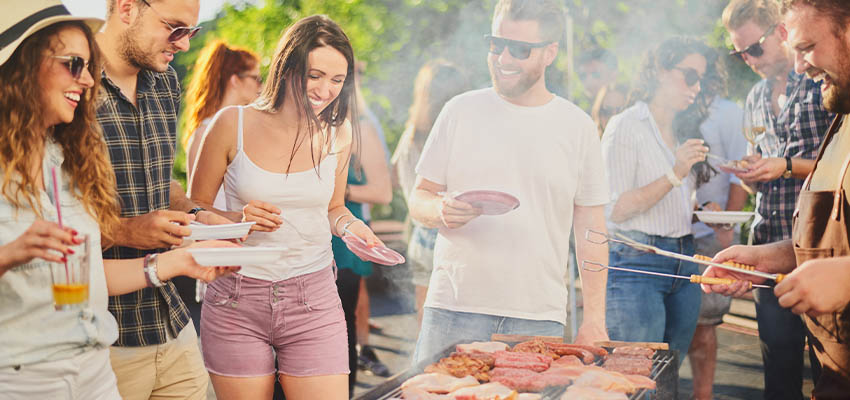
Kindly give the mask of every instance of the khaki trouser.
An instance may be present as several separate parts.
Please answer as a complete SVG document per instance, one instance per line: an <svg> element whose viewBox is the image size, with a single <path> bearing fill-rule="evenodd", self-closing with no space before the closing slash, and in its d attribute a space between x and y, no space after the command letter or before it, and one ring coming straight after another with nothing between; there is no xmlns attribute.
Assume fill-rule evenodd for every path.
<svg viewBox="0 0 850 400"><path fill-rule="evenodd" d="M118 383L118 389L124 400L169 399L206 399L209 380L199 349L196 331L191 321L179 334L177 338L168 340L165 344L140 347L125 347L111 346L110 351L110 358Z"/></svg>

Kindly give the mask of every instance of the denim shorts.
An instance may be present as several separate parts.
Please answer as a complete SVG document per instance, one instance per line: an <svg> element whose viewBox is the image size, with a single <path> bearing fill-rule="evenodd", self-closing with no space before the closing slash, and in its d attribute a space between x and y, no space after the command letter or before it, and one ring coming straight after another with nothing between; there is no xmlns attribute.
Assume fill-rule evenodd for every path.
<svg viewBox="0 0 850 400"><path fill-rule="evenodd" d="M276 282L251 278L237 274L222 277L210 284L205 294L201 318L201 340L204 362L208 371L217 375L235 377L254 377L275 374L275 356L278 363L278 372L284 375L299 377L348 374L348 349L346 326L332 266L319 271Z"/></svg>
<svg viewBox="0 0 850 400"><path fill-rule="evenodd" d="M685 279L662 277L609 269L606 298L606 324L611 340L654 342L668 342L671 349L678 350L680 363L687 351L695 330L701 302L701 288ZM609 243L609 265L689 277L700 273L696 264L640 251L619 243ZM626 231L621 233L639 242L686 255L694 255L694 242L692 234L676 238L663 237L634 231Z"/></svg>
<svg viewBox="0 0 850 400"><path fill-rule="evenodd" d="M429 307L425 307L420 331L413 360L415 364L429 358L456 343L478 341L489 341L493 333L508 334L549 336L564 337L564 325L558 322L541 320L532 320L491 315L453 311Z"/></svg>

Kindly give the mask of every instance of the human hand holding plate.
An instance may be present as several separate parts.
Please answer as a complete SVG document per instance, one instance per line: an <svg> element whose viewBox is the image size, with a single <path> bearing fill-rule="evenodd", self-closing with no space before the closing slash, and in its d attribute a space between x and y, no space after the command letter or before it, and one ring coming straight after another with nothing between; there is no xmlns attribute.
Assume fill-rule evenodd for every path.
<svg viewBox="0 0 850 400"><path fill-rule="evenodd" d="M450 229L456 229L461 227L473 219L483 214L483 210L465 201L456 199L455 193L451 194L443 194L440 206L440 217L444 225Z"/></svg>
<svg viewBox="0 0 850 400"><path fill-rule="evenodd" d="M185 248L177 249L163 253L158 256L158 268L160 280L168 280L176 276L185 276L202 280L208 283L220 277L240 270L242 266L219 266L215 268L206 267L197 262L190 249L233 249L240 248L240 246L231 242L214 240L208 241L196 242Z"/></svg>

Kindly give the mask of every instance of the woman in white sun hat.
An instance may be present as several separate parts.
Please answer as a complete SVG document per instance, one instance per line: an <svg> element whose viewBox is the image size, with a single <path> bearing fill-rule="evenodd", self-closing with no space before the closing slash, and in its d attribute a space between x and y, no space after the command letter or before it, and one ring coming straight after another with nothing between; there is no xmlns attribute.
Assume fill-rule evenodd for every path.
<svg viewBox="0 0 850 400"><path fill-rule="evenodd" d="M215 269L199 267L184 248L144 259L102 261L100 252L101 240L108 246L118 215L115 179L95 116L96 89L100 76L100 57L92 34L102 26L103 20L71 16L59 0L28 0L0 7L0 128L0 399L120 399L109 359L109 347L118 337L116 321L107 309L107 296L130 292L182 274L209 281L236 268ZM88 290L82 289L73 307L62 310L55 309L51 265L60 265L75 253L70 246L80 245L88 236L89 256L80 263L88 266ZM53 170L60 179L56 193L51 188ZM57 192L65 228L61 228L56 205ZM225 242L208 242L197 246L236 246Z"/></svg>

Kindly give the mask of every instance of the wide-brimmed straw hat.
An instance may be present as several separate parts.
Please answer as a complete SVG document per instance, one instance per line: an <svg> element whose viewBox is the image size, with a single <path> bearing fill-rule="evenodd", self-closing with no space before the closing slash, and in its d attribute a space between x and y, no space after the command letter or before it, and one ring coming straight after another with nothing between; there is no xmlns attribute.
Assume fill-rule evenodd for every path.
<svg viewBox="0 0 850 400"><path fill-rule="evenodd" d="M104 22L101 18L73 16L62 3L61 0L22 0L20 1L9 1L0 8L0 66L5 63L21 43L25 39L44 27L60 22L69 21L81 21L85 23L95 32L99 31Z"/></svg>

